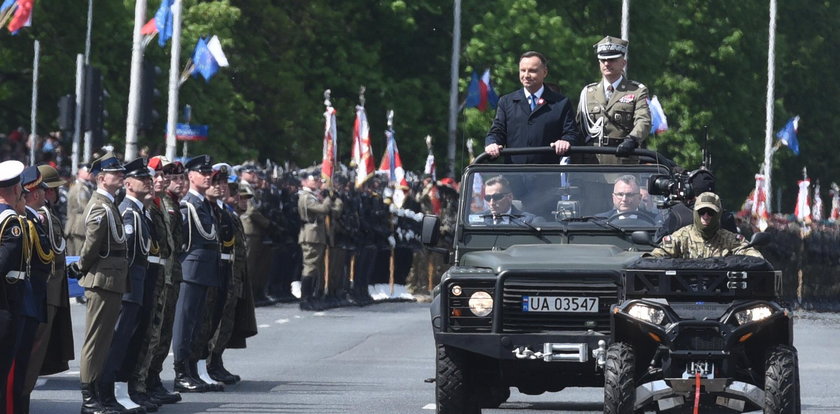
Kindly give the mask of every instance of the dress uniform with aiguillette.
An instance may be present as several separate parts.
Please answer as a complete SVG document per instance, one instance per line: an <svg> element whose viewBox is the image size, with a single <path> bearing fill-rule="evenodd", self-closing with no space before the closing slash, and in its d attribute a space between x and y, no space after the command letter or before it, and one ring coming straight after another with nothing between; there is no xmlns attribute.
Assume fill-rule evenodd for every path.
<svg viewBox="0 0 840 414"><path fill-rule="evenodd" d="M638 148L649 134L651 126L651 117L647 100L649 90L641 83L629 80L622 75L611 84L604 78L599 82L587 85L581 91L577 116L586 144L590 146L617 147ZM599 60L625 59L629 43L623 39L607 36L594 45ZM598 164L639 164L638 157L617 157L613 155L598 155ZM595 160L587 157L589 163Z"/></svg>
<svg viewBox="0 0 840 414"><path fill-rule="evenodd" d="M199 324L206 309L207 287L220 287L218 269L219 255L218 226L210 204L204 195L205 190L196 189L191 187L180 203L180 211L184 220L183 229L186 245L180 259L183 276L176 309L176 314L173 329L173 345L175 376L175 390L183 392L203 392L209 390L208 385L197 376L196 367L197 361L190 359ZM190 173L198 173L209 176L212 172L212 162L210 156L202 155L193 158L186 162L185 167Z"/></svg>
<svg viewBox="0 0 840 414"><path fill-rule="evenodd" d="M22 324L24 303L25 286L29 277L30 247L27 231L28 227L25 220L23 203L21 199L23 190L20 183L20 176L25 166L18 161L5 161L0 164L0 238L0 272L3 276L0 286L0 347L4 351L0 353L0 405L4 410L7 405L7 380L20 342L17 332Z"/></svg>
<svg viewBox="0 0 840 414"><path fill-rule="evenodd" d="M86 326L80 360L80 376L83 398L82 413L97 413L106 411L100 399L102 392L106 395L113 394L113 384L102 384L101 378L113 337L122 302L122 295L130 290L128 275L128 261L126 247L126 236L122 218L115 202L114 193L118 189L107 189L104 181L100 182L98 175L113 174L121 177L125 171L119 160L110 152L91 163L91 172L97 176L98 188L92 195L84 213L86 230L85 241L80 251L80 260L71 266L82 274L79 280L79 285L85 288L85 296L87 300L86 317Z"/></svg>
<svg viewBox="0 0 840 414"><path fill-rule="evenodd" d="M139 406L129 398L127 385L128 371L126 365L133 366L129 350L132 343L138 339L135 333L140 322L145 291L145 281L148 264L148 257L153 238L150 220L146 215L143 199L146 195L144 191L135 192L126 187L126 195L119 207L125 235L128 264L128 277L130 289L121 296L122 303L105 367L101 376L101 389L108 388L108 395L100 395L101 403L121 411L125 409L135 409ZM150 175L144 158L138 158L125 165L125 180L150 181ZM150 183L146 183L146 188L150 188Z"/></svg>
<svg viewBox="0 0 840 414"><path fill-rule="evenodd" d="M52 272L55 255L50 244L50 237L44 224L36 209L42 207L44 198L41 174L37 167L31 166L24 169L21 175L21 183L25 192L27 232L32 250L30 262L29 277L22 285L26 292L24 296L24 306L18 332L18 348L15 354L13 382L14 413L28 413L29 393L25 391L26 375L37 331L39 325L47 322L47 281Z"/></svg>

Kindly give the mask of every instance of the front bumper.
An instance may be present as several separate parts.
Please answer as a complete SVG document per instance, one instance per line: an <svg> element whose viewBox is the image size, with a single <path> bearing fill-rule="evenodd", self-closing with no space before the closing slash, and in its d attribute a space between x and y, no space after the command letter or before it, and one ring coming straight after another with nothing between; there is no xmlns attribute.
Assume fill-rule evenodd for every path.
<svg viewBox="0 0 840 414"><path fill-rule="evenodd" d="M547 362L558 362L585 363L600 360L609 342L609 336L596 332L582 333L510 334L484 333L445 333L437 332L434 337L437 343L462 349L488 357L500 360L541 360Z"/></svg>

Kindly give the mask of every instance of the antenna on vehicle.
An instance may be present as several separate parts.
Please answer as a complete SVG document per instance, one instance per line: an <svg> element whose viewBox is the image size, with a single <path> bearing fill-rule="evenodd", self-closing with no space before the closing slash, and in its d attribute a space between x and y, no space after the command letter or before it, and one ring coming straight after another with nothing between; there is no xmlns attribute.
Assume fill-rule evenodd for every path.
<svg viewBox="0 0 840 414"><path fill-rule="evenodd" d="M708 170L710 169L711 159L711 155L708 150L709 132L709 126L704 124L704 138L702 154L702 158L701 167Z"/></svg>

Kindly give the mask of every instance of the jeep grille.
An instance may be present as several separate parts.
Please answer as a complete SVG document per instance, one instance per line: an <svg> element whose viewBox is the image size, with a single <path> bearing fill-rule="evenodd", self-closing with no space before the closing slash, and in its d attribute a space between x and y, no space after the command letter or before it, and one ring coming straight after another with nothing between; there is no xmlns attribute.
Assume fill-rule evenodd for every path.
<svg viewBox="0 0 840 414"><path fill-rule="evenodd" d="M588 276L584 279L562 275L562 280L556 276L546 277L525 277L513 276L505 280L503 288L503 304L502 327L503 332L519 332L524 333L558 331L573 331L584 332L590 330L605 334L610 334L610 320L609 311L610 305L617 303L617 287L610 277ZM522 312L522 296L566 296L599 297L599 313Z"/></svg>

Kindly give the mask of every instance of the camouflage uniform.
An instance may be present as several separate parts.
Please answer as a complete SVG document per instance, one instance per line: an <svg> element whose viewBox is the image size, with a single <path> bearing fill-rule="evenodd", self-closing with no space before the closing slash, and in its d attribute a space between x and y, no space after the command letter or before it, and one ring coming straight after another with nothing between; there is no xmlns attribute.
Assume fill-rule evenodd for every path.
<svg viewBox="0 0 840 414"><path fill-rule="evenodd" d="M764 257L758 251L748 245L743 236L721 228L721 212L723 211L720 199L715 193L705 192L698 196L693 211L694 223L681 228L669 236L664 237L660 246L652 251L649 255L656 257L665 257L691 259L697 259L735 255L747 255L757 257ZM704 210L712 211L707 223L703 222L700 212Z"/></svg>
<svg viewBox="0 0 840 414"><path fill-rule="evenodd" d="M758 251L751 247L744 249L747 243L742 235L721 229L709 240L704 239L702 233L691 224L680 229L671 235L663 238L661 245L650 253L653 257L664 257L692 259L727 256L735 254L763 257Z"/></svg>

